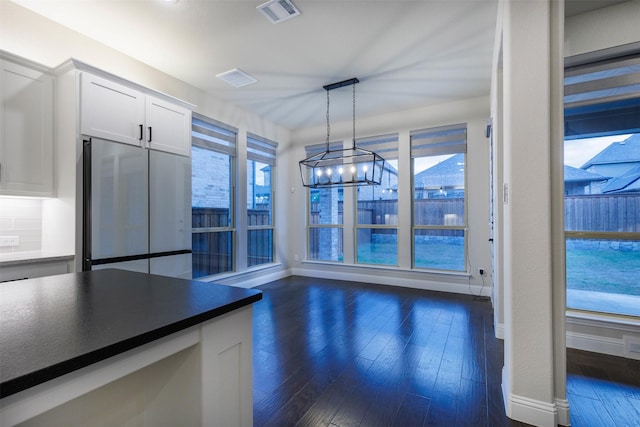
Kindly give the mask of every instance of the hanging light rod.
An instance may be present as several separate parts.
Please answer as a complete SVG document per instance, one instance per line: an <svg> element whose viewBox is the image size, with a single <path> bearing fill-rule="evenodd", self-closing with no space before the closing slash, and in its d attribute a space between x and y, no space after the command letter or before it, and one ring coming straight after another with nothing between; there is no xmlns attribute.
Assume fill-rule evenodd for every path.
<svg viewBox="0 0 640 427"><path fill-rule="evenodd" d="M299 162L301 176L304 187L315 188L355 186L374 185L380 185L385 162L381 156L372 151L356 147L355 120L355 109L356 105L355 92L355 84L359 83L358 78L353 78L324 86L327 96L327 130L325 151L310 156ZM331 149L330 144L330 120L329 116L330 96L330 90L352 85L353 91L353 136L351 148Z"/></svg>
<svg viewBox="0 0 640 427"><path fill-rule="evenodd" d="M328 91L346 86L350 86L359 83L359 79L357 78L354 78L346 80L340 82L329 84L322 87L327 91Z"/></svg>

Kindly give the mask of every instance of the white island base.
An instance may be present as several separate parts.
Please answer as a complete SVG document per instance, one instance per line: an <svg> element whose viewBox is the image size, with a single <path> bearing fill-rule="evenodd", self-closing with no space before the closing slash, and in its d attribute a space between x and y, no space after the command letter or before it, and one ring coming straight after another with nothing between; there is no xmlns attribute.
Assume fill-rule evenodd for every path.
<svg viewBox="0 0 640 427"><path fill-rule="evenodd" d="M223 427L242 426L251 427L253 422L252 377L252 305L242 308L144 345L15 394L0 400L0 426L13 426L218 426Z"/></svg>

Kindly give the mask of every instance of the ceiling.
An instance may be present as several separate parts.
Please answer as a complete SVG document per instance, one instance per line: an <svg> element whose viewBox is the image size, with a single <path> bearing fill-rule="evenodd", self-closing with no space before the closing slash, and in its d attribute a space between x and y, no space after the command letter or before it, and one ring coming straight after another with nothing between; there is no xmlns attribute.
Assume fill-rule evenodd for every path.
<svg viewBox="0 0 640 427"><path fill-rule="evenodd" d="M12 0L18 4L113 48L224 100L290 129L320 124L326 121L326 93L321 86L355 77L361 79L357 87L357 116L361 117L489 94L492 54L498 0L291 0L302 14L274 25L255 9L266 0L182 0L172 3L162 0ZM352 111L351 88L331 91L331 120L350 119ZM219 79L215 75L238 67L259 81L236 89ZM616 2L612 0L567 0L568 14L579 13Z"/></svg>

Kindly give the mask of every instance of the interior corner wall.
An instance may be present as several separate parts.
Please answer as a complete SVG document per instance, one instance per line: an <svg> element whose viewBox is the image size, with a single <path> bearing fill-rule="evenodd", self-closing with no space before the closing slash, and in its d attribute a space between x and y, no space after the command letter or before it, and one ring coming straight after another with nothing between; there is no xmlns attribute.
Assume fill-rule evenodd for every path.
<svg viewBox="0 0 640 427"><path fill-rule="evenodd" d="M504 340L504 247L502 226L503 222L503 171L504 167L503 162L503 70L502 62L503 52L503 2L499 2L498 6L493 51L490 99L491 112L490 116L492 121L491 138L492 149L490 155L492 178L491 184L493 190L490 195L492 205L491 212L493 216L489 219L492 227L491 246L492 302L494 314L494 336Z"/></svg>
<svg viewBox="0 0 640 427"><path fill-rule="evenodd" d="M552 220L551 195L551 179L552 111L550 107L552 96L552 79L562 79L561 75L551 75L551 62L556 49L561 42L551 28L552 0L534 2L504 2L503 16L504 148L503 152L505 193L504 210L504 321L505 349L502 387L507 415L516 420L539 426L555 426L557 422L554 383L554 368L552 254L551 229Z"/></svg>

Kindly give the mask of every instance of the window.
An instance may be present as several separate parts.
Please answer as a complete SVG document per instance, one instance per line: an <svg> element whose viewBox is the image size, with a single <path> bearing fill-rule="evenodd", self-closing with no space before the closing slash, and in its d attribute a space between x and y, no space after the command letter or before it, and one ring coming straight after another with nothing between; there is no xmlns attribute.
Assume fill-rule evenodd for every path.
<svg viewBox="0 0 640 427"><path fill-rule="evenodd" d="M397 246L398 226L398 134L393 134L360 139L356 141L358 147L376 152L386 160L381 178L381 186L360 186L356 188L357 195L356 222L356 261L361 264L398 265L398 250Z"/></svg>
<svg viewBox="0 0 640 427"><path fill-rule="evenodd" d="M273 262L275 249L274 242L273 209L274 191L273 186L276 161L276 155L277 143L249 133L247 139L247 231L248 238L247 253L247 267Z"/></svg>
<svg viewBox="0 0 640 427"><path fill-rule="evenodd" d="M343 188L335 187L331 188L313 188L309 189L308 224L308 248L307 257L311 260L333 261L342 262L344 253L343 244ZM326 144L319 144L306 147L306 153L308 157L326 150ZM342 149L342 143L330 143L330 150L336 150Z"/></svg>
<svg viewBox="0 0 640 427"><path fill-rule="evenodd" d="M233 213L234 187L233 183L235 159L237 130L233 128L195 113L192 120L192 255L193 278L204 277L234 270L234 217Z"/></svg>
<svg viewBox="0 0 640 427"><path fill-rule="evenodd" d="M565 74L565 132L564 155L566 270L567 306L572 309L640 317L640 57L627 57L622 59L589 64L566 69Z"/></svg>
<svg viewBox="0 0 640 427"><path fill-rule="evenodd" d="M466 123L415 131L410 134L411 141L413 205L413 268L419 268L458 271L466 271L466 209L465 184Z"/></svg>

